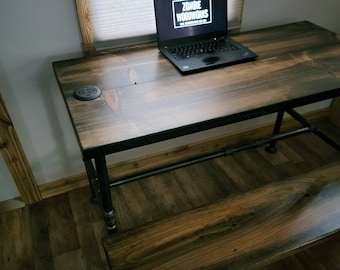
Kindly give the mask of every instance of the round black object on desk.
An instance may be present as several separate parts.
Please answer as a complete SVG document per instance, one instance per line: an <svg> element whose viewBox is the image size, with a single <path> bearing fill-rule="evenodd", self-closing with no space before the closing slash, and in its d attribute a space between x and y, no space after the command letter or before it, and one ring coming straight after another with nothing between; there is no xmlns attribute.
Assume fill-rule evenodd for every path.
<svg viewBox="0 0 340 270"><path fill-rule="evenodd" d="M90 85L85 85L87 86L83 86L76 89L73 94L74 98L79 99L77 100L87 101L95 99L101 95L101 89L96 86Z"/></svg>

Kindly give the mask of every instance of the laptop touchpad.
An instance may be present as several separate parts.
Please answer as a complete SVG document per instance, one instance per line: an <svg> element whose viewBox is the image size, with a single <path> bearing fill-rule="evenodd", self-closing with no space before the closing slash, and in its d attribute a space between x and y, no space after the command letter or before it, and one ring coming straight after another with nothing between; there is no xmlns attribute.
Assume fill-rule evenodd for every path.
<svg viewBox="0 0 340 270"><path fill-rule="evenodd" d="M210 65L215 63L219 60L221 59L217 56L210 56L205 58L204 57L203 61L206 65Z"/></svg>

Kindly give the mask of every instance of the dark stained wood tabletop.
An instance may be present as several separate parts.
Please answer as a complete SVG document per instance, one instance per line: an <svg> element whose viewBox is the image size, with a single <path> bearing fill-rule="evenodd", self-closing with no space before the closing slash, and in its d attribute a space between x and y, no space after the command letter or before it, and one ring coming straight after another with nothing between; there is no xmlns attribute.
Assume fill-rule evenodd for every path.
<svg viewBox="0 0 340 270"><path fill-rule="evenodd" d="M210 269L226 269L231 270L258 269L280 259L314 245L322 239L339 232L340 212L340 163L336 162L308 173L272 183L251 191L228 196L218 201L171 216L153 221L126 231L108 236L103 241L105 250L112 269ZM327 269L315 266L313 269ZM292 268L278 268L282 269L294 269Z"/></svg>
<svg viewBox="0 0 340 270"><path fill-rule="evenodd" d="M307 22L300 22L291 24L243 33L233 37L259 55L255 61L220 68L189 75L181 75L158 51L155 44L117 51L94 57L62 61L53 63L55 73L85 158L90 158L97 154L108 154L192 133L278 111L282 109L299 106L340 95L340 36ZM83 85L96 85L103 90L101 97L91 101L78 101L73 96L73 91Z"/></svg>

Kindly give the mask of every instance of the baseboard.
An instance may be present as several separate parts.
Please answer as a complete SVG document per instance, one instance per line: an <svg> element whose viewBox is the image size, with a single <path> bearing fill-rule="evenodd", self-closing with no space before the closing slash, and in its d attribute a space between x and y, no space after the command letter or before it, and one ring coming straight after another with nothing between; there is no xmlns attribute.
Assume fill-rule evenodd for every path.
<svg viewBox="0 0 340 270"><path fill-rule="evenodd" d="M0 214L6 212L18 209L25 207L25 203L19 198L15 198L17 199L12 199L1 202L0 203Z"/></svg>
<svg viewBox="0 0 340 270"><path fill-rule="evenodd" d="M237 134L229 134L225 136L210 140L178 147L165 151L129 160L108 166L108 173L110 178L121 177L144 171L164 165L177 162L200 155L216 152L230 146L239 144L239 143L256 139L270 136L273 128L273 123L267 123L262 126L254 128ZM40 185L39 187L41 194L44 199L71 191L79 188L88 186L88 182L86 172ZM311 112L303 115L310 121L315 122L328 119L330 111L329 107L324 109ZM290 117L284 119L282 126L282 131L290 130L298 127L301 125L296 121Z"/></svg>
<svg viewBox="0 0 340 270"><path fill-rule="evenodd" d="M43 199L44 199L58 195L69 192L76 189L88 186L88 182L86 172L75 175L74 175L41 185L39 187Z"/></svg>

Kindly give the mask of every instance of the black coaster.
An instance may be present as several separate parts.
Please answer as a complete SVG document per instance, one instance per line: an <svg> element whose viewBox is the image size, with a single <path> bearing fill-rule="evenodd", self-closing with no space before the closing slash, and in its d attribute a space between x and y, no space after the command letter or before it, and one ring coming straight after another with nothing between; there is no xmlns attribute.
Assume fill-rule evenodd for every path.
<svg viewBox="0 0 340 270"><path fill-rule="evenodd" d="M77 100L87 101L95 99L101 95L101 89L96 86L88 85L84 86L83 86L76 89L73 94L74 98L79 99Z"/></svg>

